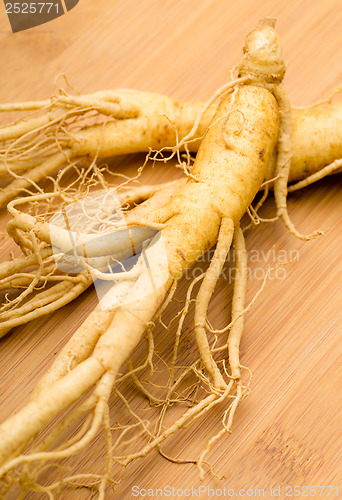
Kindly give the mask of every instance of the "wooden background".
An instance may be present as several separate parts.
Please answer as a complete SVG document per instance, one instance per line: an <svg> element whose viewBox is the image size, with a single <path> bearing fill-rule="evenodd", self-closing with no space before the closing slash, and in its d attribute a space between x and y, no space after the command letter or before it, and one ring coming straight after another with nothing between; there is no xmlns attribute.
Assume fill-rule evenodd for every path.
<svg viewBox="0 0 342 500"><path fill-rule="evenodd" d="M261 284L259 268L264 269L273 263L273 250L277 259L282 251L299 251L299 260L286 266L286 278L269 281L260 298L247 316L242 348L242 360L253 372L252 393L241 405L237 413L232 435L223 438L208 457L216 472L224 481L208 475L200 482L195 466L171 464L156 453L129 466L114 494L108 489L108 499L130 498L133 484L143 488L161 488L166 485L182 488L209 484L212 488L264 488L266 498L270 498L270 487L282 487L281 499L285 497L285 486L337 485L341 477L342 422L341 403L341 310L342 292L341 175L321 182L289 197L289 212L299 231L309 232L318 228L326 230L327 235L310 242L301 242L291 236L280 222L260 226L247 234L247 248L265 252L258 263L249 262L252 273L248 286L248 300L252 298ZM80 92L89 92L107 88L126 87L155 91L190 100L206 100L214 90L225 82L230 68L239 61L245 35L265 16L276 17L288 67L285 86L293 105L307 105L326 96L336 86L341 84L342 36L342 6L340 0L139 0L80 0L79 4L67 14L45 25L12 35L2 2L0 8L0 101L9 101L48 98L52 91L56 74L63 72ZM96 303L95 291L89 291L72 304L53 315L16 329L0 342L1 384L0 388L1 418L6 417L25 403L33 386L60 348ZM197 457L209 435L220 429L217 413L201 421L189 432L178 435L165 449L174 456ZM211 303L209 318L221 328L228 320L231 286L222 279ZM96 440L83 458L83 465L88 471L101 469L102 444ZM87 490L64 490L56 498L84 499L92 497ZM154 179L168 177L166 167L154 171ZM264 214L274 214L274 201L269 198ZM111 404L112 420L116 420L116 407L114 399ZM133 158L130 165L137 165L141 158ZM190 317L187 324L190 332L192 323ZM6 250L1 259L9 258Z"/></svg>

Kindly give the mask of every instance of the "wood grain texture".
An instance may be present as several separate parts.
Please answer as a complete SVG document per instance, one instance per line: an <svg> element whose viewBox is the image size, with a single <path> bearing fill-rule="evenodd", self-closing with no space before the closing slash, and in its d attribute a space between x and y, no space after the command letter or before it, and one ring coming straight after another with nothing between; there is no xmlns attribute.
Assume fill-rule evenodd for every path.
<svg viewBox="0 0 342 500"><path fill-rule="evenodd" d="M169 484L176 489L202 485L218 488L265 489L264 498L270 498L270 487L282 487L281 499L285 497L285 486L337 485L341 477L342 422L341 359L342 287L341 174L289 196L289 212L298 229L306 234L318 228L326 231L326 235L309 242L298 241L290 235L281 222L261 225L247 234L250 274L247 300L251 299L260 287L265 269L283 254L290 258L298 251L298 259L285 267L280 279L270 280L253 308L248 314L241 349L242 363L253 371L252 392L238 409L232 435L224 437L210 453L209 460L216 474L226 478L221 480L209 474L201 483L195 466L171 464L156 453L129 466L114 493L108 490L108 499L131 498L134 484L142 488L161 488ZM1 47L0 98L1 102L47 98L51 94L57 73L66 73L71 83L82 93L108 88L128 87L159 92L190 100L206 100L226 79L230 68L239 61L244 38L262 16L277 17L277 28L283 40L284 53L288 66L285 86L293 105L307 105L328 95L334 87L341 84L342 11L340 0L183 0L80 0L79 4L66 15L45 25L12 35L2 2L0 8L0 37ZM82 322L97 301L95 291L89 290L73 303L52 315L18 328L1 340L0 358L1 374L0 399L2 420L26 403L35 383L65 342ZM215 411L186 431L183 431L164 447L171 456L196 458L210 435L220 430L219 412ZM229 280L221 278L210 306L209 319L219 328L228 321L232 289ZM99 437L79 460L68 462L73 468L99 472L102 466L103 442ZM172 347L174 330L167 331L159 328L157 341L158 353L167 355ZM64 490L56 497L62 499L88 499L91 494L85 490ZM114 161L115 167L130 171L141 162L141 156L126 160L120 158ZM138 407L143 407L142 397L128 383L124 395ZM146 175L148 180L166 180L172 173L163 166ZM191 315L185 323L185 341L197 357L192 337L193 328ZM112 422L120 418L122 410L113 397L111 401ZM274 215L274 201L269 199L262 214L267 217ZM1 260L9 257L9 245L4 244ZM186 290L188 281L183 280L179 291L180 295ZM176 303L166 315L170 319L178 307ZM8 217L2 214L2 228ZM46 472L47 480L56 472ZM41 498L33 493L28 499ZM175 409L172 418L181 411Z"/></svg>

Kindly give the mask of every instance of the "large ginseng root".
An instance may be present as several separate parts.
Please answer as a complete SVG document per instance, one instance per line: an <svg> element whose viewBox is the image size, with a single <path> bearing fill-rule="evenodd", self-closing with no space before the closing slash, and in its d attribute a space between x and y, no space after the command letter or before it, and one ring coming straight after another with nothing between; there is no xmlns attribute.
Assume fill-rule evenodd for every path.
<svg viewBox="0 0 342 500"><path fill-rule="evenodd" d="M185 148L196 151L200 142L199 138L205 135L211 118L217 106L215 102L218 92L204 105L200 103L185 103L160 95L128 90L122 90L79 97L74 100L63 91L50 101L3 105L1 109L49 109L43 117L21 121L10 127L4 127L0 134L5 146L3 154L3 173L10 169L18 177L0 193L0 202L6 203L20 192L55 170L52 160L57 153L63 166L66 160L66 151L70 151L70 164L59 172L67 170L79 158L90 156L83 175L79 167L78 191L71 196L61 192L59 184L54 185L54 197L71 202L88 189L87 185L96 182L109 188L109 184L98 168L94 158L154 149L161 149L172 154ZM29 232L50 216L43 218L43 211L39 211L39 219L23 215L17 208L21 203L34 204L48 198L33 195L9 204L8 209L13 218L8 227L9 234L22 249L24 256L0 265L0 290L4 291L6 300L0 309L0 338L14 327L54 311L80 295L94 281L89 272L80 272L76 277L59 271L52 253L49 231L45 231L42 242L33 244L32 240L37 237ZM298 236L302 237L292 226L286 212L286 192L300 189L342 168L342 104L324 103L293 113L291 142L289 107L285 94L276 85L275 93L280 101L285 102L282 114L282 129L287 128L283 135L277 164L272 158L265 175L264 195L256 206L247 210L254 222L260 221L257 212L267 195L274 179L278 214L283 217L290 230ZM186 177L178 181L152 186L140 186L124 191L120 196L123 206L141 205L139 211L126 212L127 223L135 213L138 218L164 203L185 183ZM57 147L56 136L61 133L67 149L58 149L58 153L47 152L42 155L46 160L41 163L42 150L39 144L43 137L53 148ZM116 120L92 126L87 125L87 114L92 112L111 116ZM19 144L21 153L31 166L32 155L36 156L37 165L20 174L20 169L26 160L16 158L16 148ZM61 106L64 112L56 117L53 110ZM191 167L184 161L184 170L191 176ZM249 62L259 55L257 50L254 56L249 53ZM296 181L300 181L287 187L287 181ZM229 83L224 88L233 91ZM37 147L32 147L37 140ZM48 213L53 211L49 206Z"/></svg>
<svg viewBox="0 0 342 500"><path fill-rule="evenodd" d="M163 206L146 213L132 212L129 222L131 238L123 248L119 228L110 235L110 250L106 235L97 242L79 233L74 246L70 250L70 231L52 228L57 252L82 263L89 272L94 272L96 259L103 259L110 253L119 258L136 240L153 237L147 248L142 245L142 255L132 269L111 275L100 270L99 277L119 281L102 299L99 306L87 319L74 335L37 386L28 404L0 426L0 473L7 489L18 481L24 489L52 493L63 481L47 486L39 484L39 474L45 463L75 455L87 446L103 425L108 449L105 474L99 480L99 497L104 498L106 483L111 480L111 472L114 461L125 466L155 448L181 428L186 427L208 412L210 408L221 404L223 408L222 431L212 437L196 462L203 474L203 461L213 443L231 429L234 413L239 402L247 393L241 379L239 355L239 342L242 334L246 277L243 236L239 223L265 178L268 166L282 138L283 130L279 116L281 111L273 94L280 95L279 85L285 73L279 38L272 27L266 24L257 29L247 40L239 79L227 85L215 116L202 142L190 176L184 186ZM178 280L199 256L216 244L216 249L207 272L195 280L202 280L195 306L195 332L198 354L190 368L206 386L207 395L195 402L172 424L154 432L146 429L149 439L146 445L132 453L118 456L112 438L108 410L108 399L114 387L118 396L123 400L116 386L119 369L126 360L133 380L143 390L129 358L146 329L150 331L156 318L167 304L167 290L173 291ZM233 239L236 248L238 273L234 289L231 327L221 361L218 357L207 334L206 310ZM14 232L19 244L24 245L19 231L20 225L31 224L32 246L36 244L35 239L48 240L47 226L28 215L18 213ZM80 415L87 415L84 424L69 441L58 445L58 438ZM171 378L167 393L167 401L173 398L178 381ZM46 430L50 423L72 405L71 412ZM24 454L27 443L45 429L44 440L35 440ZM64 479L67 484L79 480L77 476ZM149 233L150 229L161 230L154 236ZM229 355L229 372L224 352ZM192 284L187 299L191 298ZM257 65L255 54L256 46L258 58ZM177 337L181 331L181 321Z"/></svg>

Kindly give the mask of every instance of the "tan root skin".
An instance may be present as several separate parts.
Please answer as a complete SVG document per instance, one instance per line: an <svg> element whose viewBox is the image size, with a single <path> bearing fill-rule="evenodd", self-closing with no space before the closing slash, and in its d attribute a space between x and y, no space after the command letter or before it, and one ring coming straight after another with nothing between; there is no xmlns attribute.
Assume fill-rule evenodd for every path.
<svg viewBox="0 0 342 500"><path fill-rule="evenodd" d="M202 253L212 247L216 243L220 218L229 217L236 225L257 193L257 188L262 182L277 139L277 129L278 111L275 100L269 92L259 87L243 86L238 89L235 99L240 112L234 112L235 104L229 112L230 99L222 100L214 121L221 118L215 125L211 127L202 142L192 173L199 182L189 179L184 187L172 199L168 204L145 218L146 224L166 221L172 215L163 233L169 252L170 273L175 277L180 277L187 267L191 266ZM242 130L233 137L230 147L226 147L222 133L224 125L238 132L241 124L241 116L245 117ZM222 117L230 113L226 125ZM248 169L248 182L245 173Z"/></svg>
<svg viewBox="0 0 342 500"><path fill-rule="evenodd" d="M293 113L293 134L292 139L293 155L291 163L290 177L290 181L302 179L308 176L337 160L342 158L342 103L338 104L324 104L307 110L299 111Z"/></svg>

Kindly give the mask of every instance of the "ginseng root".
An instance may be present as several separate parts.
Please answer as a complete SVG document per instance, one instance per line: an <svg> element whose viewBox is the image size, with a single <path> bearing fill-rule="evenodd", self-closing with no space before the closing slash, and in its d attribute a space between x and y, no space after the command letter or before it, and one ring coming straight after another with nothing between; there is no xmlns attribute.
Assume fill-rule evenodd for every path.
<svg viewBox="0 0 342 500"><path fill-rule="evenodd" d="M58 255L63 254L92 272L97 258L103 259L111 255L120 256L132 248L132 240L141 242L141 255L131 269L123 269L121 279L114 271L112 277L116 283L102 298L99 305L80 327L36 388L28 404L0 426L0 472L9 488L11 482L19 481L24 489L50 493L64 482L47 486L39 485L39 472L46 462L59 460L77 454L88 445L102 426L105 431L107 450L106 469L98 484L100 498L104 498L106 484L110 481L113 463L125 465L157 448L180 428L185 428L216 406L223 406L222 432L210 439L202 455L195 460L203 476L204 458L210 447L223 433L230 432L235 411L240 400L249 393L242 381L238 353L243 324L241 319L246 286L245 260L238 256L238 274L235 286L232 313L234 325L229 334L228 343L230 374L226 366L226 353L222 351L223 359L216 358L207 330L206 311L232 240L238 251L244 250L244 239L239 223L264 181L270 161L276 151L280 129L279 106L269 86L276 91L284 75L285 66L281 55L280 40L272 26L263 24L255 32L252 39L258 39L263 48L255 59L254 45L247 40L239 78L224 87L220 103L201 145L186 184L177 191L165 205L153 208L147 213L132 213L130 217L128 244L122 234L122 226L99 235L97 241L80 233L72 246L67 231L40 221L28 214L15 212L15 202L10 206L16 221L12 231L23 248L35 248L40 242L49 242L53 233ZM114 443L108 417L108 400L114 386L115 393L133 417L137 417L119 390L120 368L129 358L145 332L151 332L154 322L168 301L167 292L173 293L175 284L203 253L216 244L216 249L207 273L195 281L203 279L197 298L195 316L195 338L198 348L198 357L186 372L195 374L205 391L200 392L200 399L189 401L189 408L169 426L150 431L142 419L138 419L139 426L148 439L140 450L118 454L120 437ZM58 445L58 437L81 415L86 416L82 427L66 442ZM35 440L30 449L24 454L25 445L71 405L73 409L46 432L41 442ZM168 401L176 397L181 378L170 374L168 389ZM32 239L19 232L28 228ZM72 476L65 479L68 484L78 479ZM132 368L126 376L132 376L138 369ZM141 240L152 237L147 246ZM92 216L90 221L95 223L99 220ZM43 273L44 255L40 264ZM187 305L190 298L192 287L187 298ZM158 230L153 236L151 229ZM150 349L153 343L149 336Z"/></svg>

